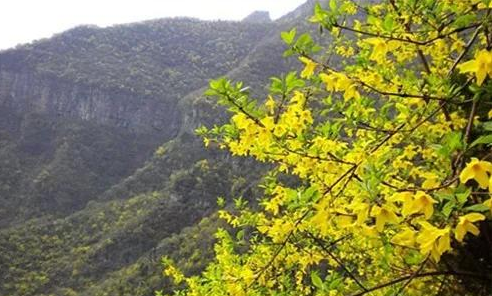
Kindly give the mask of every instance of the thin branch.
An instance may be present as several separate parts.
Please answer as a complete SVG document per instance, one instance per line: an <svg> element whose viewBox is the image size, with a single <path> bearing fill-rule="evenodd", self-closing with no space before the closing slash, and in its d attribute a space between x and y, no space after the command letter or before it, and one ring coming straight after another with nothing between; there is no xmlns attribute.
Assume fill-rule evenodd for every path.
<svg viewBox="0 0 492 296"><path fill-rule="evenodd" d="M477 100L474 100L472 105L472 109L471 109L467 125L465 133L465 143L469 143L471 134L471 130L473 125L474 118L476 113L477 105Z"/></svg>
<svg viewBox="0 0 492 296"><path fill-rule="evenodd" d="M479 26L475 31L472 37L466 45L464 49L454 62L447 75L450 76L462 59L467 53L475 41L478 36L479 33L482 26Z"/></svg>
<svg viewBox="0 0 492 296"><path fill-rule="evenodd" d="M309 235L323 250L325 252L346 272L349 276L349 277L353 279L356 284L362 289L367 292L368 290L359 280L343 263L340 259L333 254L320 240L310 233L308 233L308 237Z"/></svg>
<svg viewBox="0 0 492 296"><path fill-rule="evenodd" d="M436 271L430 272L421 273L417 275L413 275L406 276L384 283L368 289L367 291L362 291L350 296L361 296L374 291L379 290L383 288L388 287L407 280L412 277L419 278L437 276L445 275L450 276L460 276L469 277L481 280L487 282L492 280L492 276L487 276L487 275L468 272L443 271L442 271Z"/></svg>
<svg viewBox="0 0 492 296"><path fill-rule="evenodd" d="M427 256L425 260L421 263L419 267L411 276L400 288L395 294L396 296L400 295L413 280L423 269L428 260L429 256Z"/></svg>
<svg viewBox="0 0 492 296"><path fill-rule="evenodd" d="M265 127L260 121L260 120L252 115L243 108L244 107L240 105L234 100L236 99L232 97L227 93L218 93L221 95L225 96L229 102L230 102L236 107L244 114L249 118L255 122L255 123L261 127L265 128Z"/></svg>
<svg viewBox="0 0 492 296"><path fill-rule="evenodd" d="M356 33L358 33L369 36L381 38L391 40L403 42L410 43L422 46L428 45L436 41L447 37L453 34L468 30L476 27L481 25L479 24L474 24L467 26L455 29L445 34L440 34L435 37L430 39L426 41L421 41L410 39L398 37L388 35L384 35L358 30L350 27L344 26L336 23L332 26L342 29Z"/></svg>

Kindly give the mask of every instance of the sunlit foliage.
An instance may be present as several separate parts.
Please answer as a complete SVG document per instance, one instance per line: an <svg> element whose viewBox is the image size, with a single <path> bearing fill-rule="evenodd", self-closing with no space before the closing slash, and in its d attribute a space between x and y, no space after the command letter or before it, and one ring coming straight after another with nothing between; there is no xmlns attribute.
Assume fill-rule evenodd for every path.
<svg viewBox="0 0 492 296"><path fill-rule="evenodd" d="M233 113L229 124L198 130L206 144L229 150L233 155L250 157L274 165L263 185L265 195L258 205L249 205L241 199L236 200L236 211L220 211L220 216L240 231L234 237L223 229L217 233L216 259L201 276L186 278L166 260L164 273L186 287L178 295L437 295L443 294L476 295L490 293L490 242L480 240L481 231L490 233L492 179L490 114L492 91L492 39L491 4L486 0L435 1L401 0L366 1L332 0L326 5L317 5L310 21L318 26L329 46L319 46L309 34L298 35L295 29L280 36L290 48L284 54L297 56L304 67L299 76L294 72L272 79L268 97L260 103L250 97L244 84L221 79L211 82L207 95L214 96ZM470 252L473 244L477 262L456 259L463 252ZM297 181L283 182L285 174L295 176Z"/></svg>

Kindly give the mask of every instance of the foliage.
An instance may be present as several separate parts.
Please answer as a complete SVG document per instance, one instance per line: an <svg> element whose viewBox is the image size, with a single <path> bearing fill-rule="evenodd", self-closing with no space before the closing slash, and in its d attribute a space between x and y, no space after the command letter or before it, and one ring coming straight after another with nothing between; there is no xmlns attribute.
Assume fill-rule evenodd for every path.
<svg viewBox="0 0 492 296"><path fill-rule="evenodd" d="M251 195L247 185L242 180L253 182L259 173L253 168L240 175L232 174L234 164L218 159L210 159L190 162L183 168L169 168L168 176L160 176L163 183L159 189L108 201L90 201L84 209L64 218L45 216L0 230L0 295L65 295L64 289L70 289L81 295L129 295L147 295L165 283L158 270L160 255L170 256L189 274L197 274L211 258L213 235L219 222L213 218L199 222L216 211L216 195L242 194L247 197ZM168 155L174 162L178 157L173 149L169 149Z"/></svg>
<svg viewBox="0 0 492 296"><path fill-rule="evenodd" d="M223 124L225 117L215 101L201 98L196 90L206 85L209 78L227 74L255 85L272 75L276 75L285 69L284 61L275 53L281 41L267 35L271 31L280 31L290 26L285 23L255 24L239 22L201 21L190 19L162 19L153 21L106 28L82 26L47 39L0 52L0 72L4 78L0 93L0 101L4 101L0 113L0 295L147 295L167 283L156 270L160 266L158 256L168 255L189 275L198 273L211 257L215 218L205 226L196 223L216 210L215 196L241 195L250 198L264 169L252 161L232 159L223 151L209 151L204 149L199 138L191 134L200 122ZM94 104L94 111L122 121L120 110L149 109L148 118L158 118L151 112L156 105L169 110L169 116L156 119L166 128L161 130L154 126L142 130L111 126L111 121L95 123L89 115L82 120L72 118L79 113L74 103L89 97L99 101L100 94L118 102L116 109L103 110ZM60 93L74 94L74 89L79 95L69 96L73 101L55 100L67 109L43 110L37 108L36 93L49 94L47 98L58 97ZM23 104L23 100L35 108L36 113ZM125 96L130 102L119 102Z"/></svg>
<svg viewBox="0 0 492 296"><path fill-rule="evenodd" d="M170 100L177 100L191 91L204 86L209 77L223 75L237 66L269 30L272 26L266 24L217 21L212 22L186 18L169 18L138 23L101 28L86 26L81 26L55 36L48 40L44 40L18 48L11 53L4 53L5 56L12 55L11 62L6 57L6 68L17 70L27 66L44 75L50 75L68 81L120 91L127 91L148 96L160 96Z"/></svg>
<svg viewBox="0 0 492 296"><path fill-rule="evenodd" d="M235 211L220 211L219 215L238 230L239 236L220 229L216 234L215 259L200 276L187 277L166 260L164 273L186 287L175 295L440 295L444 294L489 295L491 291L490 249L491 217L492 168L490 148L490 108L492 93L492 36L491 3L487 0L441 1L390 0L372 1L365 5L350 0L330 0L326 7L317 5L310 20L334 40L323 48L308 33L299 35L295 30L283 33L282 38L290 46L285 55L296 55L305 66L299 78L295 72L272 80L269 96L260 103L252 98L243 83L234 83L224 78L212 81L206 95L214 96L234 114L228 124L198 130L207 145L216 145L239 156L246 156L275 165L263 184L265 195L258 207L238 198ZM290 174L298 178L300 186L289 186L278 177L282 174Z"/></svg>

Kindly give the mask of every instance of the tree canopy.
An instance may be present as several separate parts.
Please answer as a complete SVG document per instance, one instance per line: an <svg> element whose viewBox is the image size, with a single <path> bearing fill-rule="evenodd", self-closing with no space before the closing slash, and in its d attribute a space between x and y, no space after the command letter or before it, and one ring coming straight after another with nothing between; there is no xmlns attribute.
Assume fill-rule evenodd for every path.
<svg viewBox="0 0 492 296"><path fill-rule="evenodd" d="M263 183L264 196L257 205L237 197L234 210L223 210L218 214L236 229L232 233L223 229L216 233L215 259L200 276L186 277L166 258L164 273L181 285L178 295L489 295L491 278L492 154L490 150L491 139L492 55L492 2L488 0L393 0L371 1L332 0L324 5L318 4L310 21L320 27L321 37L315 38L306 33L299 36L294 28L280 36L290 48L283 54L297 56L305 67L299 75L295 72L272 78L267 99L255 100L241 82L233 82L223 78L212 81L206 94L217 98L233 114L228 124L198 130L206 145L228 150L233 154L272 164L272 168Z"/></svg>

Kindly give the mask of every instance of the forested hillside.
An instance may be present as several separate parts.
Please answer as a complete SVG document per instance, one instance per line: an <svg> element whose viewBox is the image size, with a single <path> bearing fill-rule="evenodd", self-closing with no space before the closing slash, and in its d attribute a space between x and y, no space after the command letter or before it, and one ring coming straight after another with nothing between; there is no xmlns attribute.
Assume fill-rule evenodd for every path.
<svg viewBox="0 0 492 296"><path fill-rule="evenodd" d="M170 256L191 275L200 271L212 256L213 235L219 223L215 213L217 196L225 197L227 205L234 203L231 198L240 196L252 200L266 167L247 160L235 159L218 149L204 150L202 140L193 132L201 125L223 124L226 119L223 108L202 94L209 80L221 76L244 80L254 87L257 98L263 100L267 90L262 84L270 78L300 65L296 60L284 59L279 48L285 48L279 33L305 22L314 4L310 2L278 21L271 21L261 14L254 14L243 22L205 21L184 18L156 20L106 28L81 26L47 39L0 52L0 295L153 295L155 290L165 288L170 283L162 277L161 255Z"/></svg>

